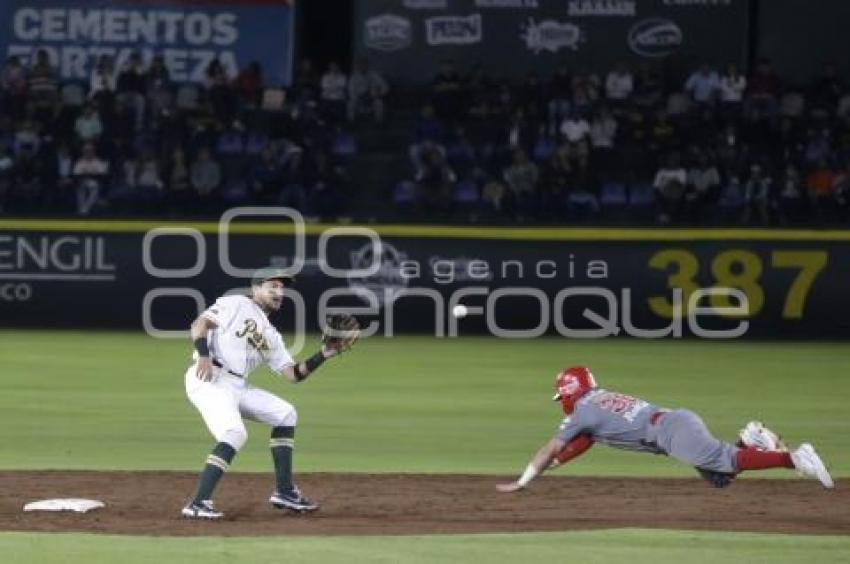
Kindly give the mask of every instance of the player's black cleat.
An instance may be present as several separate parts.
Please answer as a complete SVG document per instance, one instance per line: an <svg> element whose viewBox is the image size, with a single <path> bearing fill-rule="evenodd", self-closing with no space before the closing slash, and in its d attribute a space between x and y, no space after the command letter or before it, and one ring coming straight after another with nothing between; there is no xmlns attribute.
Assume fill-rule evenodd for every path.
<svg viewBox="0 0 850 564"><path fill-rule="evenodd" d="M293 489L285 492L276 491L270 496L269 501L273 506L279 509L289 509L300 512L309 512L317 510L319 506L301 494L300 490L294 486Z"/></svg>

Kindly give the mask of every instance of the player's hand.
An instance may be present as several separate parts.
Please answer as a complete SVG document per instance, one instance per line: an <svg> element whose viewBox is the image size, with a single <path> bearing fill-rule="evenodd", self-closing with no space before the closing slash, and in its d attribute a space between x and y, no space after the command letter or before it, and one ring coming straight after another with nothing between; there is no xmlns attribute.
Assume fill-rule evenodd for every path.
<svg viewBox="0 0 850 564"><path fill-rule="evenodd" d="M327 359L329 359L340 354L340 350L326 345L322 343L321 350L323 356Z"/></svg>
<svg viewBox="0 0 850 564"><path fill-rule="evenodd" d="M524 488L518 482L512 482L508 483L497 484L496 487L497 491L504 493L510 493L518 491Z"/></svg>
<svg viewBox="0 0 850 564"><path fill-rule="evenodd" d="M208 382L212 380L213 372L213 367L212 360L208 357L200 357L197 362L196 371L196 376L200 381Z"/></svg>

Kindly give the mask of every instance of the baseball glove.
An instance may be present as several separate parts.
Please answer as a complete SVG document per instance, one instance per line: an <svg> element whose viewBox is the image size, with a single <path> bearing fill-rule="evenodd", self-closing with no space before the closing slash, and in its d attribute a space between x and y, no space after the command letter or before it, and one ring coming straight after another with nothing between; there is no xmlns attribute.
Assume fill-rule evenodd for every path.
<svg viewBox="0 0 850 564"><path fill-rule="evenodd" d="M328 316L322 340L323 345L328 348L340 353L347 351L353 346L359 337L360 333L360 325L356 318L346 313L340 313Z"/></svg>

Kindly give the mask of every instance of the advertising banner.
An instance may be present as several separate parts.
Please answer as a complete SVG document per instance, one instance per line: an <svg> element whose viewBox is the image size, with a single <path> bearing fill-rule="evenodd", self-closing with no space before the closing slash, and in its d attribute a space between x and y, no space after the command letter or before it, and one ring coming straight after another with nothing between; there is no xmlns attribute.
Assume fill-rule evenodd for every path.
<svg viewBox="0 0 850 564"><path fill-rule="evenodd" d="M430 82L443 61L450 60L462 71L479 65L491 75L499 77L521 77L532 71L548 76L559 64L566 64L573 70L587 69L606 71L620 61L635 65L642 62L661 63L674 67L693 68L706 61L719 67L731 63L744 67L748 37L748 0L451 0L377 0L356 3L355 51L393 81L413 83Z"/></svg>
<svg viewBox="0 0 850 564"><path fill-rule="evenodd" d="M348 307L377 333L414 332L438 335L481 334L523 338L558 334L572 338L594 338L606 336L736 338L845 338L850 336L850 321L841 313L850 311L850 232L755 231L557 230L528 237L504 237L503 232L387 232L341 228L303 234L244 229L224 237L208 228L165 226L139 231L99 228L94 224L81 230L0 229L0 325L11 327L121 327L154 333L186 330L191 320L217 297L229 291L247 293L252 270L267 263L292 268L297 280L275 320L282 328L304 327L313 331L330 307ZM470 315L460 321L449 314L458 303L467 306Z"/></svg>
<svg viewBox="0 0 850 564"><path fill-rule="evenodd" d="M294 0L258 0L242 2L179 0L165 2L154 0L4 0L0 5L0 49L5 57L18 56L28 65L38 49L45 49L63 80L87 81L100 55L111 55L118 70L135 50L140 52L144 61L160 53L175 82L202 82L208 64L217 58L232 76L253 61L260 62L268 83L287 85L291 82L294 39Z"/></svg>

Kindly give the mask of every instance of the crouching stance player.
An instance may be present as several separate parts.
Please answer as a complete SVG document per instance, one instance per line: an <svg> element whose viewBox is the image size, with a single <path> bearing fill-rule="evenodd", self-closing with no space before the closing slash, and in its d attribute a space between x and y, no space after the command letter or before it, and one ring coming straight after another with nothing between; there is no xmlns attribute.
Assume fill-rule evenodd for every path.
<svg viewBox="0 0 850 564"><path fill-rule="evenodd" d="M571 367L560 372L555 380L556 394L553 399L560 401L566 415L556 435L538 451L519 478L514 482L496 485L498 490L506 493L520 490L547 468L564 463L580 455L597 442L621 449L667 455L696 468L703 477L716 487L727 487L740 471L776 468L795 468L803 475L818 479L825 488L832 488L834 483L824 464L810 443L804 443L790 453L777 435L756 421L748 423L740 433L740 441L735 445L721 441L712 436L699 416L686 409L668 410L640 399L597 387L594 377L587 367Z"/></svg>
<svg viewBox="0 0 850 564"><path fill-rule="evenodd" d="M247 439L243 417L271 426L270 449L276 477L275 487L268 501L275 507L303 512L316 510L318 506L299 491L292 479L292 457L297 416L294 406L269 392L247 384L248 375L263 362L274 372L294 383L304 381L326 360L351 347L359 335L359 326L355 318L345 314L330 316L321 349L305 361L296 363L287 351L280 334L268 319L268 315L281 307L284 289L292 280L282 269L266 268L258 271L253 278L251 296L234 295L221 297L192 323L191 333L195 349L195 361L185 373L185 387L188 398L197 409L216 442L201 473L197 490L191 502L182 509L183 517L200 519L220 519L224 515L213 506L212 495L217 483Z"/></svg>

